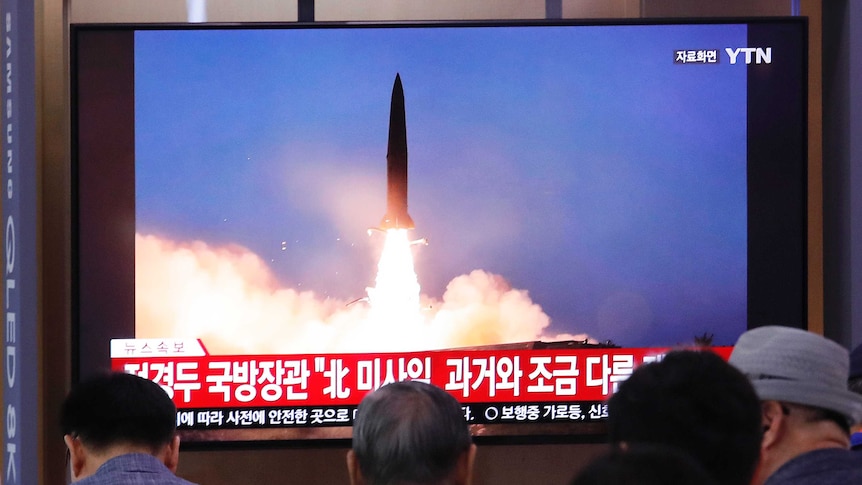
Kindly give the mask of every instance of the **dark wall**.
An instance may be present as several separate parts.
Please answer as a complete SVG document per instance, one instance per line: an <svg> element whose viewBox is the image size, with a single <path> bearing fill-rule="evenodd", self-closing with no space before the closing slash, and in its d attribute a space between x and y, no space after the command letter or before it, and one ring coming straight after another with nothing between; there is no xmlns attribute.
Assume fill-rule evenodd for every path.
<svg viewBox="0 0 862 485"><path fill-rule="evenodd" d="M203 485L230 484L327 485L345 484L349 483L346 465L346 448L294 448L290 449L273 449L185 452L181 456L178 474L196 483ZM606 446L597 444L549 444L524 446L512 445L479 445L476 458L473 485L529 485L536 484L559 485L568 483L580 469L592 460L596 455L605 451Z"/></svg>
<svg viewBox="0 0 862 485"><path fill-rule="evenodd" d="M829 337L851 348L862 343L862 216L862 3L855 0L831 0L823 2L823 149L824 221L824 333Z"/></svg>

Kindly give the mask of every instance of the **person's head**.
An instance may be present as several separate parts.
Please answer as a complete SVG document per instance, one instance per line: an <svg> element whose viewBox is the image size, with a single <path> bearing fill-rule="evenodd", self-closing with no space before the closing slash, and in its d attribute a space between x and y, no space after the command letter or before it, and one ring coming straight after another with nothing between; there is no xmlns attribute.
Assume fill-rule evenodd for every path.
<svg viewBox="0 0 862 485"><path fill-rule="evenodd" d="M848 430L850 425L862 419L862 397L851 392L847 386L849 374L849 355L847 350L839 344L816 334L800 329L777 326L766 326L749 330L740 336L728 361L743 372L750 380L760 400L792 404L796 407L808 407L819 412L825 420L834 421L841 429Z"/></svg>
<svg viewBox="0 0 862 485"><path fill-rule="evenodd" d="M346 457L352 484L381 485L457 485L470 483L475 450L461 406L454 397L438 387L418 381L403 381L386 385L366 396L359 405L353 427L352 449Z"/></svg>
<svg viewBox="0 0 862 485"><path fill-rule="evenodd" d="M668 446L641 444L633 444L625 447L615 447L589 464L572 481L570 485L718 485L716 481L694 458L680 450Z"/></svg>
<svg viewBox="0 0 862 485"><path fill-rule="evenodd" d="M816 334L800 329L777 326L764 326L747 331L740 336L729 359L730 363L740 369L751 381L761 402L762 425L764 434L761 446L762 465L755 483L760 483L783 464L801 454L820 448L849 448L849 427L862 419L862 397L848 390L849 364L849 352L839 344Z"/></svg>
<svg viewBox="0 0 862 485"><path fill-rule="evenodd" d="M157 457L174 472L177 467L179 439L176 433L176 409L173 402L159 385L149 380L130 374L117 372L97 376L83 382L74 388L65 399L61 409L60 424L69 452L73 478L80 479L93 473L104 461L118 455L132 452L147 453Z"/></svg>
<svg viewBox="0 0 862 485"><path fill-rule="evenodd" d="M648 443L670 446L690 454L722 485L748 484L757 466L761 436L759 403L754 391L745 376L711 351L680 350L670 352L660 361L644 365L635 370L610 399L608 405L610 442L627 446L639 443Z"/></svg>

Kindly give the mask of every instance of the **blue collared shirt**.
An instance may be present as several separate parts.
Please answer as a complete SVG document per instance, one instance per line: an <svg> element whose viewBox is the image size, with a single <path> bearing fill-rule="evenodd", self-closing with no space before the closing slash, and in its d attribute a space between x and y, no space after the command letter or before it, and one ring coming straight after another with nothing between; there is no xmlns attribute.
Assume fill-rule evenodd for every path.
<svg viewBox="0 0 862 485"><path fill-rule="evenodd" d="M76 485L196 485L175 475L160 461L155 456L139 453L132 453L115 457L107 461L99 467L96 473L77 482Z"/></svg>
<svg viewBox="0 0 862 485"><path fill-rule="evenodd" d="M841 485L862 484L862 457L857 453L842 448L829 448L810 451L790 460L782 466L766 480L765 485Z"/></svg>

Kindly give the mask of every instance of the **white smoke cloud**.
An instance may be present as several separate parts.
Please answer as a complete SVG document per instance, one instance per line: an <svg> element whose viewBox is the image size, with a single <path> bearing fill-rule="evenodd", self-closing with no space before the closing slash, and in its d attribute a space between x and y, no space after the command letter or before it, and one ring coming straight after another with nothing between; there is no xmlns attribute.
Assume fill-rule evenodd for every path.
<svg viewBox="0 0 862 485"><path fill-rule="evenodd" d="M202 242L177 242L139 233L136 237L136 337L141 338L201 338L211 354L271 354L427 350L539 340L585 340L585 335L544 335L551 319L530 298L527 291L512 288L503 277L478 270L454 278L448 285L441 300L422 296L423 316L421 321L386 327L375 326L368 317L368 306L363 303L348 305L347 301L322 297L312 292L282 287L262 259L247 249L239 246L214 247Z"/></svg>

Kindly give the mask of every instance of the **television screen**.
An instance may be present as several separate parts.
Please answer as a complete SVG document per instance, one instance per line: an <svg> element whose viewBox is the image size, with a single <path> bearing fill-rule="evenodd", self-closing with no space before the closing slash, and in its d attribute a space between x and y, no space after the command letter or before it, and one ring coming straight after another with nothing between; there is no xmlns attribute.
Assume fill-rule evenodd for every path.
<svg viewBox="0 0 862 485"><path fill-rule="evenodd" d="M769 323L806 327L806 24L801 18L720 22L505 22L187 26L73 26L73 95L76 369L81 376L109 366L153 378L171 393L179 408L178 425L192 442L345 438L358 399L387 381L409 378L433 381L462 400L479 436L593 434L607 414L601 403L638 363L656 359L669 348L697 343L729 347L745 329Z"/></svg>

